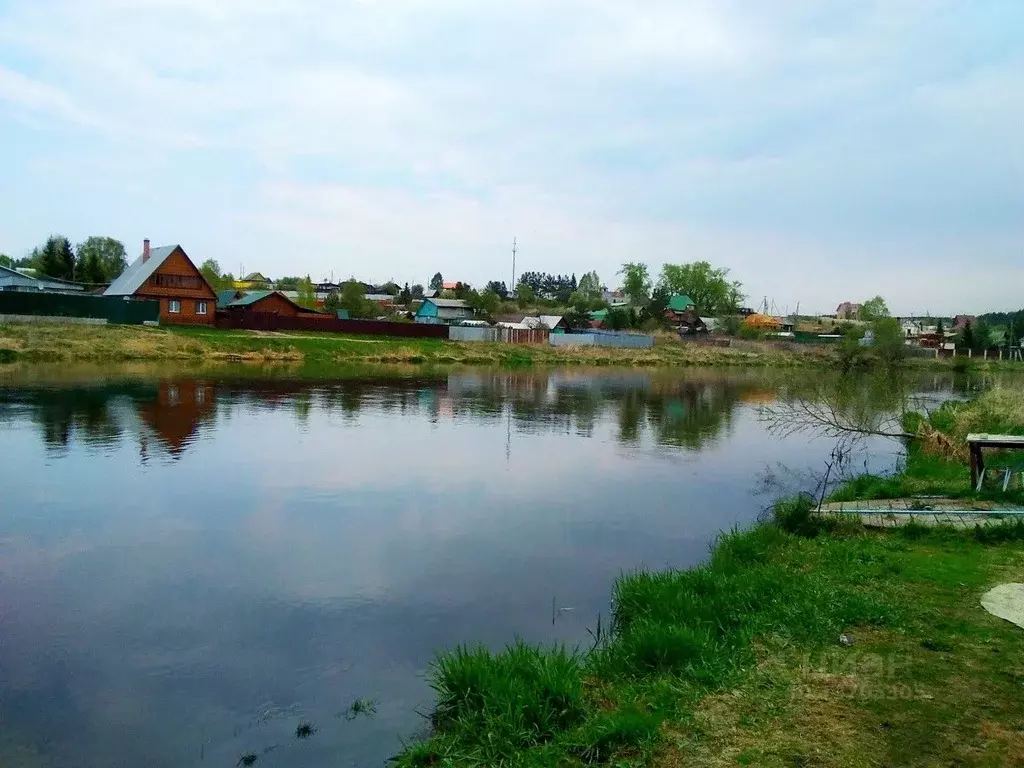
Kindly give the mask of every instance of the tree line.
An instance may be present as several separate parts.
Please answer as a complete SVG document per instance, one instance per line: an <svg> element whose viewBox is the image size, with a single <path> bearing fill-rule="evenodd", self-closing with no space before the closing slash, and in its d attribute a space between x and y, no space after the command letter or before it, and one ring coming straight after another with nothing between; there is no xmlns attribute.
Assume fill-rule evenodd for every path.
<svg viewBox="0 0 1024 768"><path fill-rule="evenodd" d="M5 254L0 254L0 265L13 269L20 268L31 268L41 277L98 285L110 283L123 272L127 265L126 252L123 244L115 238L100 236L92 236L73 247L69 239L61 235L51 235L44 244L36 247L24 258L15 259Z"/></svg>

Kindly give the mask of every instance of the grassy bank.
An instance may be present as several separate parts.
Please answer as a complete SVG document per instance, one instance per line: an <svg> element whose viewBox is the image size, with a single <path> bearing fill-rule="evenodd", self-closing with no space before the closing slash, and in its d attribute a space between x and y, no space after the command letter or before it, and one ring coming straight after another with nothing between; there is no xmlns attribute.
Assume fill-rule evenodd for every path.
<svg viewBox="0 0 1024 768"><path fill-rule="evenodd" d="M909 441L905 462L896 473L888 476L864 475L845 483L830 497L834 501L901 498L933 495L967 499L978 498L1024 503L1024 490L1018 486L1005 493L995 488L987 488L979 492L970 487L966 438L969 433L1010 434L1024 435L1024 387L1019 383L1011 386L1004 385L995 387L966 402L948 402L928 414L910 413L904 417L904 429L915 437ZM1014 467L1024 471L1024 453L1018 452L986 453L986 465L990 467Z"/></svg>
<svg viewBox="0 0 1024 768"><path fill-rule="evenodd" d="M431 739L411 746L397 759L400 766L756 765L760 766L1005 765L1024 760L1024 710L1020 709L1022 630L986 614L977 600L994 583L1024 579L1024 524L970 534L916 527L886 536L812 521L798 502L781 508L781 520L720 538L708 563L694 570L624 575L614 586L614 626L588 654L518 645L499 653L461 648L438 659L431 678L438 695Z"/></svg>
<svg viewBox="0 0 1024 768"><path fill-rule="evenodd" d="M0 327L0 362L19 360L44 362L99 361L237 360L252 362L298 362L312 364L354 364L523 365L720 366L760 366L789 367L823 365L830 360L830 350L817 348L795 351L776 348L768 344L748 346L742 350L683 344L675 339L659 338L653 349L562 348L486 343L464 343L425 339L402 339L366 336L340 336L331 334L222 331L199 328L157 328L122 326L93 326L42 324L11 324Z"/></svg>

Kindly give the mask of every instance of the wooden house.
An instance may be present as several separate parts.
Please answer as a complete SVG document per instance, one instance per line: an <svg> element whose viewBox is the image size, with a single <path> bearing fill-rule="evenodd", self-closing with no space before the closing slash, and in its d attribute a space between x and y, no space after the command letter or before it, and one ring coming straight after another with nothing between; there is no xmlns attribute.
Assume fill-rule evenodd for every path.
<svg viewBox="0 0 1024 768"><path fill-rule="evenodd" d="M222 303L218 304L218 309L229 312L243 312L272 313L281 316L293 317L304 316L322 316L322 313L303 307L281 292L265 290L245 293L240 296L232 296L226 292L222 292Z"/></svg>
<svg viewBox="0 0 1024 768"><path fill-rule="evenodd" d="M450 299L430 298L424 300L416 312L415 322L430 324L457 324L474 318L474 311L464 300Z"/></svg>
<svg viewBox="0 0 1024 768"><path fill-rule="evenodd" d="M217 294L179 244L151 249L148 238L143 245L143 252L104 292L104 296L120 296L125 298L158 300L160 305L160 322L168 324L193 324L214 325Z"/></svg>

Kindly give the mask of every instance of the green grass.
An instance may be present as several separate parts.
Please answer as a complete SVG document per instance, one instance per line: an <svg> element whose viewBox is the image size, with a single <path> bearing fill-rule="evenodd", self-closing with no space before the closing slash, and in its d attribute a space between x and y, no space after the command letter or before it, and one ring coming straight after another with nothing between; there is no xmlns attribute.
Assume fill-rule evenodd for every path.
<svg viewBox="0 0 1024 768"><path fill-rule="evenodd" d="M398 766L769 765L933 765L955 754L961 765L995 765L1024 749L1019 690L1024 678L1013 655L1024 650L1024 632L983 612L976 599L990 584L1024 577L1024 523L970 532L915 527L888 535L876 535L833 522L813 522L809 501L781 505L775 521L720 537L707 563L692 570L624 574L615 584L613 627L590 652L579 654L560 648L538 648L519 642L501 652L461 648L438 657L430 677L438 696L431 738L409 747L398 759ZM837 644L841 632L855 638L850 649ZM892 692L915 691L911 699ZM965 694L973 707L964 711Z"/></svg>
<svg viewBox="0 0 1024 768"><path fill-rule="evenodd" d="M828 367L833 351L815 347L793 351L766 344L742 349L721 348L681 343L678 339L660 335L652 349L564 348L487 343L464 343L445 340L342 335L306 332L263 333L194 327L91 326L48 324L12 324L0 326L0 354L5 362L140 361L218 361L232 358L251 363L294 363L317 366L365 364L464 365L522 367L537 365L626 366L691 366Z"/></svg>
<svg viewBox="0 0 1024 768"><path fill-rule="evenodd" d="M948 402L926 415L914 413L906 415L904 426L907 432L919 436L909 442L904 464L892 476L864 475L856 477L840 486L829 498L833 501L904 498L916 496L944 496L953 498L991 500L1024 504L1024 487L1016 486L1004 493L1000 489L987 487L979 492L971 487L965 440L969 433L1024 434L1024 389L1019 385L994 387L967 402ZM1024 471L1024 452L986 452L986 466L992 469L1006 467ZM942 444L934 438L934 432L941 433L945 440Z"/></svg>

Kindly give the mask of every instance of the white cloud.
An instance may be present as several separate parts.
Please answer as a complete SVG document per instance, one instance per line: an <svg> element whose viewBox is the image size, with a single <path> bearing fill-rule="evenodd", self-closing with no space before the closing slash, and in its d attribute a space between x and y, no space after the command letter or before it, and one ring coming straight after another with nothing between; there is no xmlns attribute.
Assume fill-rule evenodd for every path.
<svg viewBox="0 0 1024 768"><path fill-rule="evenodd" d="M896 307L917 303L920 281L884 280L896 253L922 271L930 263L956 264L980 256L991 269L1004 269L1018 257L1024 235L1019 126L1024 119L1023 46L1010 35L1014 11L996 2L973 5L969 14L955 4L786 0L778 3L569 0L564 3L391 0L327 3L312 0L56 0L10 4L0 15L0 99L16 107L0 125L18 139L18 120L56 120L66 141L26 159L37 167L76 150L67 137L89 143L89 163L65 163L69 176L108 161L113 174L127 174L133 164L162 171L140 214L190 238L193 251L214 250L224 264L260 252L264 272L295 271L296 253L311 262L303 271L326 269L421 280L427 268L491 279L513 234L531 244L539 270L612 272L621 260L706 258L729 266L755 293L776 292L787 267L766 263L766 254L784 252L796 275L821 277L800 294L849 286L846 263L853 253ZM0 247L17 253L42 235L13 227ZM130 242L148 235L131 219L117 235ZM105 182L130 189L139 179L111 177ZM128 206L114 195L108 207L138 210L138 196ZM930 276L933 293L946 291L940 276ZM372 253L373 262L336 263ZM33 207L32 196L21 195L13 204Z"/></svg>

